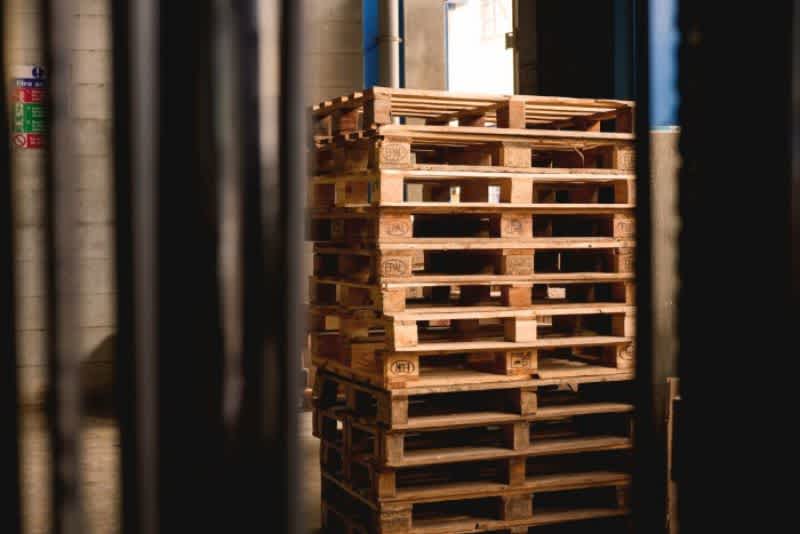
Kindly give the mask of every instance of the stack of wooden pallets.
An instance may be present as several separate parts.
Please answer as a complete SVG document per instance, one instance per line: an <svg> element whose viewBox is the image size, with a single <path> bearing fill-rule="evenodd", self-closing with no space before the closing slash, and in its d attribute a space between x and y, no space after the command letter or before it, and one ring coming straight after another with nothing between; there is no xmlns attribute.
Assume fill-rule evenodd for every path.
<svg viewBox="0 0 800 534"><path fill-rule="evenodd" d="M315 162L309 201L315 266L311 282L311 352L317 370L314 391L314 429L321 442L323 522L329 532L442 533L485 531L525 532L535 526L583 528L590 524L625 529L630 479L634 316L634 231L633 110L631 102L531 96L492 96L378 87L315 105Z"/></svg>

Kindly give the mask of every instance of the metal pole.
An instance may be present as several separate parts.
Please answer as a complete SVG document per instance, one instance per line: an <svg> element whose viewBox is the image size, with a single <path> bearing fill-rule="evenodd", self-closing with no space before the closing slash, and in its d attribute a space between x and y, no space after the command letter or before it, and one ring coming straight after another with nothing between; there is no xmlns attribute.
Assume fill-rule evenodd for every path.
<svg viewBox="0 0 800 534"><path fill-rule="evenodd" d="M158 426L158 512L160 533L225 530L223 501L225 476L224 461L226 439L222 411L224 365L219 268L219 211L218 196L219 174L216 139L217 128L214 56L216 20L213 0L195 0L189 10L184 3L163 0L159 3L157 39L158 81L157 85L158 117L155 130L148 132L157 138L155 194L155 213L151 219L155 232L155 278L157 321L156 341Z"/></svg>
<svg viewBox="0 0 800 534"><path fill-rule="evenodd" d="M81 438L80 353L78 298L79 265L77 259L78 203L77 195L76 142L77 137L69 111L71 54L74 47L74 20L75 6L73 0L43 0L42 29L49 86L47 107L49 120L46 144L45 201L45 250L46 254L45 283L47 298L47 316L48 412L51 444L52 488L51 507L52 529L55 534L81 534L85 532L81 496Z"/></svg>
<svg viewBox="0 0 800 534"><path fill-rule="evenodd" d="M380 75L380 86L396 88L400 86L400 42L399 27L400 13L398 0L380 0L380 34L379 39Z"/></svg>
<svg viewBox="0 0 800 534"><path fill-rule="evenodd" d="M0 179L0 426L0 478L2 482L0 508L0 515L3 519L3 531L12 534L19 534L21 530L21 520L19 432L15 306L14 251L14 225L11 166L9 149L10 143L8 124L5 60L5 7L0 7L0 145L0 176L7 178Z"/></svg>
<svg viewBox="0 0 800 534"><path fill-rule="evenodd" d="M158 102L155 94L158 78L157 48L158 20L157 2L153 0L114 0L112 6L114 90L114 168L115 258L117 298L117 338L115 360L115 391L120 428L121 480L121 530L123 534L157 534L157 506L158 490L157 467L157 394L155 346L158 318L156 306L154 262L155 258L156 154L156 131Z"/></svg>
<svg viewBox="0 0 800 534"><path fill-rule="evenodd" d="M633 495L633 519L636 532L662 532L665 524L664 504L666 496L665 488L666 446L664 441L663 422L657 415L662 410L655 405L654 389L656 381L653 344L652 290L653 286L652 247L652 229L653 219L650 171L650 144L649 97L650 77L644 74L637 77L636 124L636 230L637 234L636 259L636 304L638 312L636 322L636 374L635 385L636 399ZM643 31L637 34L635 56L637 60L636 70L641 73L649 73L649 32ZM633 16L638 28L648 28L649 12L648 0L640 0L635 3Z"/></svg>
<svg viewBox="0 0 800 534"><path fill-rule="evenodd" d="M297 497L300 493L298 479L299 452L297 418L300 395L300 361L305 331L306 310L302 301L305 267L304 263L305 189L310 138L310 127L307 109L308 102L306 91L308 79L305 67L306 4L305 0L283 0L281 15L281 72L279 130L280 193L279 218L279 237L281 249L277 259L279 278L266 278L268 285L277 286L279 299L275 301L281 329L273 340L267 339L268 355L271 350L277 364L274 369L267 367L266 372L277 371L280 389L280 426L268 426L269 432L280 432L274 436L284 447L281 455L275 455L285 461L283 469L286 507L283 511L287 518L286 533L304 533L303 519L297 508ZM265 204L265 213L271 208Z"/></svg>

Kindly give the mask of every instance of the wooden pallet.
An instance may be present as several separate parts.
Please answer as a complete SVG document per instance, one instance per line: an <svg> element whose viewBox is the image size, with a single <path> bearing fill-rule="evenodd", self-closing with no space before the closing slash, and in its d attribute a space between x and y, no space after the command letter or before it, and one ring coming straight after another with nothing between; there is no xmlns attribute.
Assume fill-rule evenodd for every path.
<svg viewBox="0 0 800 534"><path fill-rule="evenodd" d="M411 244L401 243L380 243L372 247L314 244L314 276L320 278L333 278L365 284L401 282L432 282L466 284L545 281L549 280L598 281L615 278L607 274L633 273L634 240L609 237L567 238L548 238L520 241L510 238L428 238Z"/></svg>
<svg viewBox="0 0 800 534"><path fill-rule="evenodd" d="M536 476L518 490L434 502L384 502L376 505L363 498L346 484L327 473L322 474L322 513L325 532L364 532L394 534L408 533L429 534L492 532L526 533L532 527L580 522L582 528L595 528L602 532L629 532L629 523L624 520L630 513L629 493L630 479L626 474L613 472L595 472L558 477ZM600 523L586 521L606 519ZM618 518L613 522L608 522L608 518ZM432 491L441 490L433 486Z"/></svg>
<svg viewBox="0 0 800 534"><path fill-rule="evenodd" d="M447 210L423 208L333 209L320 210L311 214L310 239L318 243L353 245L367 245L379 243L429 243L444 239L479 239L484 240L501 239L513 239L521 243L529 242L534 243L537 238L568 237L572 238L595 237L634 238L635 232L633 214L630 209L598 208L594 205L591 209L575 209L563 210L556 208L502 210L498 211L485 208L477 210L451 208Z"/></svg>
<svg viewBox="0 0 800 534"><path fill-rule="evenodd" d="M436 126L413 126L387 125L374 130L361 131L318 140L314 149L313 169L316 174L364 172L370 170L396 169L409 170L420 164L429 165L433 164L484 167L496 167L500 170L509 169L517 171L534 172L540 167L613 169L630 172L635 169L633 138L632 134L543 130L525 130Z"/></svg>
<svg viewBox="0 0 800 534"><path fill-rule="evenodd" d="M400 118L423 120L430 125L456 123L461 126L481 126L493 124L500 128L567 129L597 131L604 129L622 132L632 132L634 127L633 112L634 103L629 101L585 99L526 95L515 96L462 93L439 91L374 87L320 103L312 108L315 134L326 135L369 128L391 123Z"/></svg>
<svg viewBox="0 0 800 534"><path fill-rule="evenodd" d="M344 310L336 306L312 306L312 332L338 332L349 339L375 340L380 336L388 336L389 350L396 350L417 345L426 340L433 342L441 340L464 341L471 338L480 338L500 334L508 341L531 341L537 339L539 329L543 334L556 333L565 336L576 334L586 329L598 332L604 329L608 333L629 337L633 335L634 323L633 306L614 302L578 303L511 306L478 305L460 306L415 306L403 311L381 313L368 307Z"/></svg>
<svg viewBox="0 0 800 534"><path fill-rule="evenodd" d="M507 380L512 381L525 379L532 376L544 379L575 381L590 379L630 379L633 375L634 354L631 342L610 338L607 345L596 345L590 347L594 353L582 354L577 358L567 353L555 353L542 357L542 351L522 350L494 351L482 354L456 354L423 356L403 353L386 354L381 352L362 358L351 358L349 362L339 354L330 357L315 355L312 360L317 367L381 387L399 389L433 387L441 387L455 377L462 382L472 380L485 383ZM518 368L523 368L525 373L518 372Z"/></svg>
<svg viewBox="0 0 800 534"><path fill-rule="evenodd" d="M539 409L566 405L587 405L598 402L627 402L632 374L585 376L566 381L557 379L507 379L495 376L493 381L481 381L479 373L466 371L448 371L446 380L436 387L430 384L408 389L384 389L365 382L343 377L323 369L317 376L314 386L313 403L316 410L343 410L359 423L377 425L397 430L426 430L466 424L495 424L519 422L520 418L535 415ZM315 436L320 436L315 418Z"/></svg>
<svg viewBox="0 0 800 534"><path fill-rule="evenodd" d="M634 175L628 171L610 169L541 167L529 170L488 166L424 165L417 164L405 169L381 169L317 175L312 178L309 190L309 206L320 209L332 207L358 207L368 205L378 205L386 207L407 207L446 210L455 209L542 208L565 211L572 209L590 210L599 204L605 207L632 208L635 202Z"/></svg>
<svg viewBox="0 0 800 534"><path fill-rule="evenodd" d="M475 284L443 281L437 282L417 283L413 281L382 284L362 284L331 277L309 277L312 312L318 307L331 309L338 313L345 311L367 309L389 313L418 307L447 306L515 306L606 302L634 304L635 299L635 286L632 273L620 273L614 278L599 276L600 280L578 280L567 277L560 279L550 276L545 280L533 282L505 282L491 280Z"/></svg>
<svg viewBox="0 0 800 534"><path fill-rule="evenodd" d="M500 419L495 416L443 416L424 419L425 425L413 425L409 428L386 427L368 422L363 424L357 417L339 409L316 409L315 414L321 438L329 444L341 443L346 462L369 463L382 472L390 472L394 469L479 461L566 455L617 450L629 450L632 446L632 405L624 402L592 402L572 405L538 406L533 413Z"/></svg>

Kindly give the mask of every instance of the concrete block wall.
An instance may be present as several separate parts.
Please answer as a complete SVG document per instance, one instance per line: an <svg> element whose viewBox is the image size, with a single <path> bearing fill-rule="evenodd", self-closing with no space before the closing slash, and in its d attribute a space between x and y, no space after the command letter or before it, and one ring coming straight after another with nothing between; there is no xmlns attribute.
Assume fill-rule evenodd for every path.
<svg viewBox="0 0 800 534"><path fill-rule="evenodd" d="M111 60L110 9L108 0L76 0L74 18L77 34L72 57L70 111L77 129L77 155L80 172L76 186L80 196L79 253L82 271L75 285L80 295L80 319L85 382L92 388L102 387L110 382L112 348L108 341L114 332L113 223L111 188ZM17 245L18 337L21 363L19 372L23 403L39 403L45 390L45 333L43 271L43 195L42 152L29 150L14 153ZM310 10L307 50L310 71L309 104L361 89L363 85L361 0L327 0L313 3ZM9 15L7 33L10 39L9 66L42 63L43 57L39 28L40 7L38 0L6 0L6 8ZM275 70L277 57L264 64L271 73ZM309 248L308 265L312 261Z"/></svg>
<svg viewBox="0 0 800 534"><path fill-rule="evenodd" d="M74 185L79 195L78 253L82 274L73 282L79 295L80 334L83 359L83 379L89 390L109 385L111 352L107 341L114 331L113 224L111 189L111 75L110 16L108 0L80 0L75 2L74 20L77 32L71 67L70 113L76 125L79 178ZM18 308L18 342L20 362L19 374L22 403L39 403L45 390L45 338L47 325L44 312L45 300L43 264L43 151L19 150L13 153L17 260L16 265ZM7 60L9 66L41 63L43 59L39 26L40 6L36 0L7 0L6 7L9 16L7 32L11 42Z"/></svg>
<svg viewBox="0 0 800 534"><path fill-rule="evenodd" d="M343 95L363 88L362 31L361 0L327 0L323 2L308 3L309 30L306 34L308 40L306 46L311 82L308 93L311 103L317 103L325 99Z"/></svg>

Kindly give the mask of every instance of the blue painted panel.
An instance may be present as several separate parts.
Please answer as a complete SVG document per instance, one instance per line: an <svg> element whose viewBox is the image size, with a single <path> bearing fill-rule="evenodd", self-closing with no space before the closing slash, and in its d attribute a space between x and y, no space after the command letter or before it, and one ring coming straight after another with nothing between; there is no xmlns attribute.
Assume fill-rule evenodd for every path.
<svg viewBox="0 0 800 534"><path fill-rule="evenodd" d="M679 36L677 24L677 0L650 0L650 105L650 119L652 128L663 128L677 125L678 92L677 83L677 59Z"/></svg>
<svg viewBox="0 0 800 534"><path fill-rule="evenodd" d="M362 0L362 39L363 61L363 74L364 88L369 88L379 83L380 71L378 40L380 28L379 27L379 9L378 0Z"/></svg>

